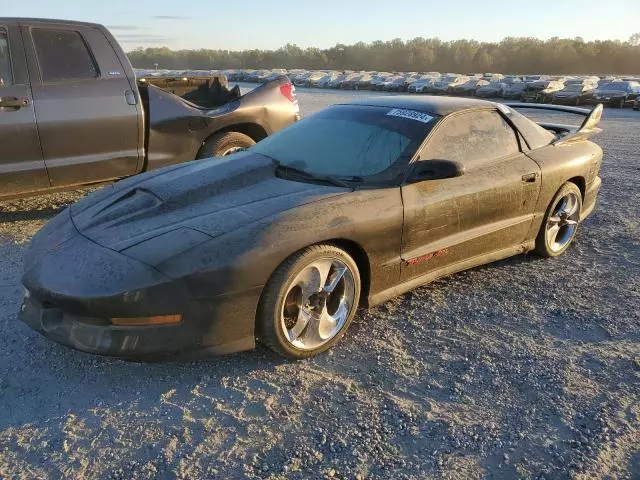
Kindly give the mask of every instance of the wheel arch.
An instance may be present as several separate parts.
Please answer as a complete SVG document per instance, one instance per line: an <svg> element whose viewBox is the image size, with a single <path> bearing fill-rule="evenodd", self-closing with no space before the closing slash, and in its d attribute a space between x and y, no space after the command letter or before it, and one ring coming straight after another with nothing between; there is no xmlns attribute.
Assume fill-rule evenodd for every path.
<svg viewBox="0 0 640 480"><path fill-rule="evenodd" d="M352 240L344 238L333 238L319 241L302 247L292 252L277 265L271 273L260 294L260 302L265 292L265 288L268 282L279 267L291 257L308 248L317 245L332 245L343 250L352 257L358 268L360 276L361 289L360 296L360 306L367 306L370 288L371 278L371 268L369 256L361 245Z"/></svg>
<svg viewBox="0 0 640 480"><path fill-rule="evenodd" d="M210 139L213 135L217 135L222 133L235 132L241 133L246 135L253 139L256 142L260 141L268 136L268 134L264 127L263 127L257 123L245 122L247 123L241 123L233 124L212 132L204 139L203 143Z"/></svg>
<svg viewBox="0 0 640 480"><path fill-rule="evenodd" d="M586 191L586 180L581 176L576 176L567 180L567 182L574 183L579 189L581 193L582 200L584 200Z"/></svg>
<svg viewBox="0 0 640 480"><path fill-rule="evenodd" d="M348 253L354 260L359 270L361 283L360 302L361 305L365 305L369 296L371 277L371 268L369 256L361 245L352 240L341 238L337 238L326 241L320 242L332 244Z"/></svg>

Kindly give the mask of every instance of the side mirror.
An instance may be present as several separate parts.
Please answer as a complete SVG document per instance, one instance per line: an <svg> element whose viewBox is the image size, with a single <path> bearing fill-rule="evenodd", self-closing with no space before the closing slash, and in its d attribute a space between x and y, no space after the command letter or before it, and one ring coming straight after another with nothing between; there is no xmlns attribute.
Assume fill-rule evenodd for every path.
<svg viewBox="0 0 640 480"><path fill-rule="evenodd" d="M414 183L427 180L438 180L459 177L465 173L465 166L458 162L447 160L423 160L413 164L412 170L409 176L409 183Z"/></svg>

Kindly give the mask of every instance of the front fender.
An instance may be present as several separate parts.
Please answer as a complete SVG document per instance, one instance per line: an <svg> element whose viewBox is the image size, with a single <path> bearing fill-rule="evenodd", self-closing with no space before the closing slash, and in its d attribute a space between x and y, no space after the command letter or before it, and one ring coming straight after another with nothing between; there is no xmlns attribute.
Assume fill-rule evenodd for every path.
<svg viewBox="0 0 640 480"><path fill-rule="evenodd" d="M292 254L310 245L343 238L358 245L366 252L371 264L370 293L381 291L395 284L399 280L401 234L402 230L403 210L399 187L385 189L379 189L350 192L308 204L271 216L222 235L162 263L155 267L169 277L183 279L192 297L197 298L207 298L229 292L242 291L265 285L277 267Z"/></svg>

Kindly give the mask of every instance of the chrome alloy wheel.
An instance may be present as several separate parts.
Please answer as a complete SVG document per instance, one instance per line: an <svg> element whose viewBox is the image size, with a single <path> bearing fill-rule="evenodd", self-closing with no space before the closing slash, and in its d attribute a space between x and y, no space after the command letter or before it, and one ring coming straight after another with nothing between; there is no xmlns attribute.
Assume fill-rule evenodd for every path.
<svg viewBox="0 0 640 480"><path fill-rule="evenodd" d="M355 283L353 274L347 265L338 258L322 258L312 262L301 270L292 281L285 297L280 315L281 319L281 327L287 341L296 348L303 350L314 350L328 342L341 331L354 305L355 291Z"/></svg>
<svg viewBox="0 0 640 480"><path fill-rule="evenodd" d="M554 252L558 252L564 249L572 240L577 228L580 215L579 206L580 204L576 193L570 192L559 201L556 206L553 213L548 219L546 227L546 240L549 248Z"/></svg>

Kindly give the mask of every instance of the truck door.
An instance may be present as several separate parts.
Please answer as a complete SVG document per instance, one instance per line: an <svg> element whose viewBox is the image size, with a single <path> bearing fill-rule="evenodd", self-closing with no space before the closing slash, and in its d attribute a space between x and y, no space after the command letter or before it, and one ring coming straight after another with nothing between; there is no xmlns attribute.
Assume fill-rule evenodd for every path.
<svg viewBox="0 0 640 480"><path fill-rule="evenodd" d="M0 22L0 197L31 192L49 187L49 181L42 156L36 126L33 101L27 73L27 69L19 30L16 24L4 24Z"/></svg>
<svg viewBox="0 0 640 480"><path fill-rule="evenodd" d="M99 29L82 25L66 26L48 23L42 24L21 24L32 81L32 88L36 109L36 116L44 160L53 186L64 186L111 180L131 175L137 172L142 160L142 152L139 146L139 96L133 92L124 68L106 37Z"/></svg>

